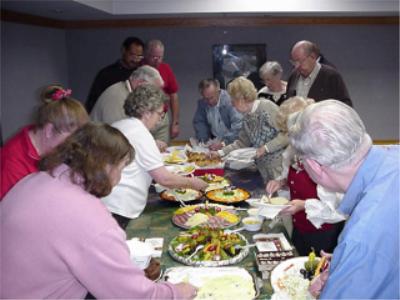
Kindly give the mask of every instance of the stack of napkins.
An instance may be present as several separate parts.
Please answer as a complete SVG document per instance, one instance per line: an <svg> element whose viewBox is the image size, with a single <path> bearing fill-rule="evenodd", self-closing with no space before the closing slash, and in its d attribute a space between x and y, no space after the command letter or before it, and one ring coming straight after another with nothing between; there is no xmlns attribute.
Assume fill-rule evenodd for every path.
<svg viewBox="0 0 400 300"><path fill-rule="evenodd" d="M242 169L247 168L253 165L256 154L257 149L255 148L242 148L233 151L228 154L225 158L225 161L230 164L229 165L231 169L239 170Z"/></svg>

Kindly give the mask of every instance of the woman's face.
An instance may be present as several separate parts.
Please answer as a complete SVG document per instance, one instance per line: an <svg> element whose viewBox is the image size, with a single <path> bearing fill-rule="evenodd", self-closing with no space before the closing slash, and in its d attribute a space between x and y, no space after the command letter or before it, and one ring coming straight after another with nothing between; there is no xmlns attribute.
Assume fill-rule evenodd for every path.
<svg viewBox="0 0 400 300"><path fill-rule="evenodd" d="M278 84L280 83L281 79L281 74L277 73L279 74L274 75L270 74L265 74L263 78L263 81L266 86L270 89L274 87Z"/></svg>
<svg viewBox="0 0 400 300"><path fill-rule="evenodd" d="M112 186L112 187L116 186L119 182L121 178L121 174L123 169L125 168L128 163L129 159L130 158L126 157L116 165L112 165L108 164L106 166L106 173L107 173L109 177L110 183Z"/></svg>
<svg viewBox="0 0 400 300"><path fill-rule="evenodd" d="M161 119L165 116L164 108L165 107L161 106L159 108L154 111L146 113L145 120L146 118L146 120L145 124L148 129L153 129L160 123Z"/></svg>
<svg viewBox="0 0 400 300"><path fill-rule="evenodd" d="M242 98L232 98L232 104L235 109L239 112L243 114L249 112L249 109L247 105L246 104L245 100Z"/></svg>

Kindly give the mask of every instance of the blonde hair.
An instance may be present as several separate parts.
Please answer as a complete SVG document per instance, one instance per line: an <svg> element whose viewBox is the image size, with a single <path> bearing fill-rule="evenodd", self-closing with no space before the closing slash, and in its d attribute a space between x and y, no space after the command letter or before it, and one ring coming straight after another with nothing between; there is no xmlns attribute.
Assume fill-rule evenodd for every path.
<svg viewBox="0 0 400 300"><path fill-rule="evenodd" d="M49 123L53 124L54 130L59 133L64 132L71 132L80 127L89 121L89 117L83 105L77 100L70 97L70 91L66 91L60 84L53 84L47 86L42 90L40 99L42 103L39 107L36 116L36 121L35 123L36 127L40 129ZM54 97L55 93L61 94L61 97Z"/></svg>
<svg viewBox="0 0 400 300"><path fill-rule="evenodd" d="M238 99L242 99L246 102L251 102L257 99L257 90L252 82L246 78L242 76L239 77L235 78L234 80L229 83L227 90L230 95L233 99L232 100Z"/></svg>
<svg viewBox="0 0 400 300"><path fill-rule="evenodd" d="M308 98L307 99L299 96L294 96L284 101L279 108L279 110L276 117L276 124L278 129L282 132L288 132L288 129L287 122L291 114L304 110L306 107L316 102L312 99Z"/></svg>

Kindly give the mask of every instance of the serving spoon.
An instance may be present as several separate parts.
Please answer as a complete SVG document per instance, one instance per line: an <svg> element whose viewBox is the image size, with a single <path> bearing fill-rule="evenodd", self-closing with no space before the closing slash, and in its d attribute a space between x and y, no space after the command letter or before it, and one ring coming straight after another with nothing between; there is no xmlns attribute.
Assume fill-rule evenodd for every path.
<svg viewBox="0 0 400 300"><path fill-rule="evenodd" d="M205 247L203 246L205 245L201 245L197 246L194 252L188 257L186 258L189 260L197 254L197 252L198 252Z"/></svg>

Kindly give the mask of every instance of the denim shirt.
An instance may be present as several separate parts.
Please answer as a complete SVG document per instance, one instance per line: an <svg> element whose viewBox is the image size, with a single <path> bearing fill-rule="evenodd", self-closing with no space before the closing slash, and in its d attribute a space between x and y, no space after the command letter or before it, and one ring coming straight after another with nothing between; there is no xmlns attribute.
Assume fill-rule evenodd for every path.
<svg viewBox="0 0 400 300"><path fill-rule="evenodd" d="M232 106L230 96L225 90L221 90L219 102L219 111L221 119L228 131L225 132L224 136L219 136L219 138L227 144L229 144L236 140L238 137L239 132L242 126L242 114L240 113ZM208 111L211 107L201 98L198 102L197 109L194 116L193 121L193 126L195 131L195 135L198 140L202 142L205 142L214 137L211 131L211 126L207 119Z"/></svg>
<svg viewBox="0 0 400 300"><path fill-rule="evenodd" d="M400 199L399 190L399 149L387 149L377 146L373 146L352 181L338 209L345 214L350 215L333 254L328 281L321 294L321 299L356 298L370 299L377 298L399 299L399 203Z"/></svg>

